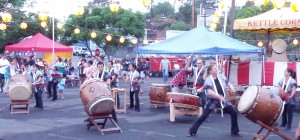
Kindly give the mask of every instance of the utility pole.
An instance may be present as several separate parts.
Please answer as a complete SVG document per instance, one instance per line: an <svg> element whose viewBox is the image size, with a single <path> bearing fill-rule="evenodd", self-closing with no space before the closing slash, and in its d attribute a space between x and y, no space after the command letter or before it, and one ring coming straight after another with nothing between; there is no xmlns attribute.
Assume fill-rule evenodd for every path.
<svg viewBox="0 0 300 140"><path fill-rule="evenodd" d="M231 6L230 17L230 24L231 22L230 27L230 37L234 38L234 30L233 29L235 17L235 0L232 0Z"/></svg>
<svg viewBox="0 0 300 140"><path fill-rule="evenodd" d="M194 27L195 19L195 0L192 0L192 15L191 26L192 30L195 26Z"/></svg>

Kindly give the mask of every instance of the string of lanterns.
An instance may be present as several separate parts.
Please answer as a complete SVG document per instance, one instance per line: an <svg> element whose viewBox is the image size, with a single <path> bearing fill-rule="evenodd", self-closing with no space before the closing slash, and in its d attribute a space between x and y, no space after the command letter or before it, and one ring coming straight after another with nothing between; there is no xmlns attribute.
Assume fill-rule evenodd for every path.
<svg viewBox="0 0 300 140"><path fill-rule="evenodd" d="M292 45L296 45L295 46L299 44L299 42L297 38L294 38L292 42L294 44ZM257 46L259 47L263 47L264 45L263 41L258 41ZM284 39L283 38L283 40L284 40Z"/></svg>
<svg viewBox="0 0 300 140"><path fill-rule="evenodd" d="M6 30L7 28L7 27L6 23L10 22L12 18L12 17L9 13L6 13L2 14L2 19L4 23L0 23L0 30ZM48 18L48 16L46 13L42 12L40 14L39 12L38 18L40 21L40 26L44 28L48 27L48 23L46 22ZM106 34L105 40L109 42L110 41L112 41L113 37L111 34L101 32L99 33L98 31L98 33L92 30L90 34L91 39L92 38L96 38L98 35L99 34ZM111 5L110 6L110 10L115 13L119 10L119 3L114 1L113 1ZM84 8L82 7L78 7L76 13L79 17L80 16L84 14ZM23 20L20 24L20 28L22 29L26 29L28 26L29 25L25 22ZM78 25L74 30L75 35L76 34L80 34L80 28L87 30L91 30L89 29L88 29L80 27L79 29ZM122 44L126 42L126 37L122 36L121 35L118 41ZM139 42L137 41L142 39L132 38L131 41L131 43L135 45L136 44L138 43ZM64 24L62 23L57 23L56 27L61 30L64 26ZM149 41L145 39L141 42L145 45L149 44ZM158 43L159 41L157 40L153 43ZM73 26L75 25L70 25Z"/></svg>
<svg viewBox="0 0 300 140"><path fill-rule="evenodd" d="M274 8L279 9L283 8L287 4L286 0L273 0L272 3ZM290 6L292 10L296 11L294 12L299 12L300 10L300 1L298 0L291 0ZM265 6L269 4L270 0L248 0L249 2L253 2L261 6Z"/></svg>
<svg viewBox="0 0 300 140"><path fill-rule="evenodd" d="M220 0L218 4L218 8L216 10L213 18L213 22L210 26L210 30L211 30L215 31L218 26L218 25L220 22L220 18L222 15L222 10L223 12L224 8L226 8L225 6L225 2L222 0Z"/></svg>

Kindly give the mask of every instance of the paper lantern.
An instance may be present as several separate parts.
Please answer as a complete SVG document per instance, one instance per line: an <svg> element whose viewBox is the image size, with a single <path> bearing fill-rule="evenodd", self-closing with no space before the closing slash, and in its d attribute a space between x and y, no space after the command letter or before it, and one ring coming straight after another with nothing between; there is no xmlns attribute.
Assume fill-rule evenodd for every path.
<svg viewBox="0 0 300 140"><path fill-rule="evenodd" d="M259 41L257 45L257 46L262 47L264 46L262 45L264 45L262 41Z"/></svg>
<svg viewBox="0 0 300 140"><path fill-rule="evenodd" d="M266 6L269 2L269 0L255 0L255 3L262 6Z"/></svg>
<svg viewBox="0 0 300 140"><path fill-rule="evenodd" d="M80 29L79 28L75 28L74 31L75 34L80 34Z"/></svg>
<svg viewBox="0 0 300 140"><path fill-rule="evenodd" d="M84 11L84 8L82 7L78 7L77 10L77 15L79 16L83 15Z"/></svg>
<svg viewBox="0 0 300 140"><path fill-rule="evenodd" d="M38 16L39 20L41 21L45 21L49 18L48 17L46 13L40 13Z"/></svg>
<svg viewBox="0 0 300 140"><path fill-rule="evenodd" d="M300 1L298 0L293 0L290 5L291 9L292 9L296 12L299 12L300 10Z"/></svg>
<svg viewBox="0 0 300 140"><path fill-rule="evenodd" d="M114 3L110 4L110 10L113 12L117 12L119 9L119 5L117 3Z"/></svg>
<svg viewBox="0 0 300 140"><path fill-rule="evenodd" d="M286 3L285 0L273 0L273 4L274 8L280 9L284 7Z"/></svg>
<svg viewBox="0 0 300 140"><path fill-rule="evenodd" d="M294 45L297 45L299 43L297 39L294 39L293 42Z"/></svg>
<svg viewBox="0 0 300 140"><path fill-rule="evenodd" d="M59 23L57 23L57 27L58 29L62 29L64 25L65 24Z"/></svg>
<svg viewBox="0 0 300 140"><path fill-rule="evenodd" d="M147 45L149 43L148 40L144 39L146 40L143 40L143 44Z"/></svg>
<svg viewBox="0 0 300 140"><path fill-rule="evenodd" d="M7 29L7 25L3 23L1 23L0 26L0 30L6 30Z"/></svg>
<svg viewBox="0 0 300 140"><path fill-rule="evenodd" d="M111 41L112 40L112 36L108 34L106 37L107 42L108 41Z"/></svg>
<svg viewBox="0 0 300 140"><path fill-rule="evenodd" d="M27 27L27 23L23 22L20 24L21 29L26 29Z"/></svg>
<svg viewBox="0 0 300 140"><path fill-rule="evenodd" d="M47 27L47 22L43 21L40 23L42 25L40 26L44 28Z"/></svg>
<svg viewBox="0 0 300 140"><path fill-rule="evenodd" d="M93 32L90 34L91 38L96 38L97 37L97 33L95 32Z"/></svg>
<svg viewBox="0 0 300 140"><path fill-rule="evenodd" d="M6 23L11 21L12 17L9 13L4 13L3 15L2 13L2 18L3 22L5 22Z"/></svg>
<svg viewBox="0 0 300 140"><path fill-rule="evenodd" d="M131 40L132 45L133 44L137 44L137 42L138 42L136 38L135 38Z"/></svg>
<svg viewBox="0 0 300 140"><path fill-rule="evenodd" d="M149 7L151 4L151 0L142 0L142 2L145 7Z"/></svg>
<svg viewBox="0 0 300 140"><path fill-rule="evenodd" d="M125 37L122 36L119 40L120 43L124 43L125 41Z"/></svg>

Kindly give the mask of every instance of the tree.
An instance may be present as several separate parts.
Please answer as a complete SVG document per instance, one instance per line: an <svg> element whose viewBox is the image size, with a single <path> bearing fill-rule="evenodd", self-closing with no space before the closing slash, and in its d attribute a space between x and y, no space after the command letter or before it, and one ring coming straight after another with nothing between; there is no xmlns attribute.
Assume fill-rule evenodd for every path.
<svg viewBox="0 0 300 140"><path fill-rule="evenodd" d="M174 14L174 10L172 5L168 2L163 2L165 3L158 3L158 4L153 6L152 8L153 14L152 12L153 16L153 17L157 18L164 17L169 17L173 15Z"/></svg>
<svg viewBox="0 0 300 140"><path fill-rule="evenodd" d="M65 32L62 36L62 42L70 45L77 42L82 41L86 44L87 48L91 51L88 45L89 40L93 40L96 44L104 50L105 54L112 57L121 46L128 46L130 40L126 40L128 44L120 44L118 40L122 36L132 36L138 38L143 38L144 34L145 25L144 20L144 16L140 13L133 13L132 11L121 9L116 13L112 13L108 7L100 8L95 7L91 9L85 9L84 15L80 16L70 15L67 21L66 20ZM104 37L108 34L111 34L113 38L112 41L106 41ZM96 38L92 39L89 34L93 31L99 35ZM80 34L73 33L74 28L78 26L81 30Z"/></svg>
<svg viewBox="0 0 300 140"><path fill-rule="evenodd" d="M190 28L191 27L187 24L183 22L176 22L178 23L174 23L169 27L165 28L165 30L175 30L188 31Z"/></svg>
<svg viewBox="0 0 300 140"><path fill-rule="evenodd" d="M12 16L12 21L8 23L7 24L7 29L4 31L0 32L0 47L2 52L4 50L4 46L12 44L17 43L26 37L33 35L39 32L40 32L49 36L50 35L51 36L52 34L49 34L49 32L43 29L39 24L39 22L36 14L26 12L21 10L24 5L27 4L26 6L32 6L33 3L34 5L34 0L29 0L25 1L21 0L8 0L10 1L2 2L0 4L0 9L3 11L8 11ZM22 21L26 22L28 26L25 30L20 28L20 24Z"/></svg>

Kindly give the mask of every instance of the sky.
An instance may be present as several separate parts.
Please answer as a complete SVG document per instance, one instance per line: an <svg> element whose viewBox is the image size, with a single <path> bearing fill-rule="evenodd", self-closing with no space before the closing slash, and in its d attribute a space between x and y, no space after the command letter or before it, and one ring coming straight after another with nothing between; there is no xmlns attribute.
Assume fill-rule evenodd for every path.
<svg viewBox="0 0 300 140"><path fill-rule="evenodd" d="M89 1L92 1L90 0L37 0L37 4L35 6L31 11L36 12L45 12L50 14L48 15L54 15L55 18L63 19L69 15L75 13L78 6L86 6ZM138 11L145 12L149 11L149 8L143 6L142 1L143 0L119 0L120 4L121 7L125 9L131 9L135 11ZM236 5L243 5L248 0L236 0ZM173 5L174 4L174 0L154 0L155 3L161 2L168 1ZM175 6L178 7L185 0L181 0L181 2L180 2L176 0Z"/></svg>

